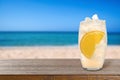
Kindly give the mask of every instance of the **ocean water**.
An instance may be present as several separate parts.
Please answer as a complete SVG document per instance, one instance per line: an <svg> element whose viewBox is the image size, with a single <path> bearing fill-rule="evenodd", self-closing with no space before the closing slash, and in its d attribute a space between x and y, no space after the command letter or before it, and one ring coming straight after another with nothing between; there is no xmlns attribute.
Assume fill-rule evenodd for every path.
<svg viewBox="0 0 120 80"><path fill-rule="evenodd" d="M78 33L76 32L0 32L0 46L57 46L72 45L77 45L78 43ZM120 45L120 33L108 33L108 45Z"/></svg>

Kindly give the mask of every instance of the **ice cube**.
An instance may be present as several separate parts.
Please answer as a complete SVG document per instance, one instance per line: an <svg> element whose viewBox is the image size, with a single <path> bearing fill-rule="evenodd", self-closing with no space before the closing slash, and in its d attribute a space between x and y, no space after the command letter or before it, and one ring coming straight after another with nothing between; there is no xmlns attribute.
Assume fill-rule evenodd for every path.
<svg viewBox="0 0 120 80"><path fill-rule="evenodd" d="M90 21L91 20L88 16L87 18L86 16L85 21Z"/></svg>
<svg viewBox="0 0 120 80"><path fill-rule="evenodd" d="M99 19L97 15L98 14L94 14L92 17L93 20L98 20Z"/></svg>

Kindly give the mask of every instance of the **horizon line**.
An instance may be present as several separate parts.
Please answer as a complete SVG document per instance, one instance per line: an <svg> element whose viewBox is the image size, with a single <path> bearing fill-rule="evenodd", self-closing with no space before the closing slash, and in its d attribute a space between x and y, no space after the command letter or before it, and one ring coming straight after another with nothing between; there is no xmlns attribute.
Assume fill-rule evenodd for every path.
<svg viewBox="0 0 120 80"><path fill-rule="evenodd" d="M71 32L78 33L80 31L0 31L1 32L36 32L34 33L39 32ZM120 33L120 32L109 31L106 33Z"/></svg>

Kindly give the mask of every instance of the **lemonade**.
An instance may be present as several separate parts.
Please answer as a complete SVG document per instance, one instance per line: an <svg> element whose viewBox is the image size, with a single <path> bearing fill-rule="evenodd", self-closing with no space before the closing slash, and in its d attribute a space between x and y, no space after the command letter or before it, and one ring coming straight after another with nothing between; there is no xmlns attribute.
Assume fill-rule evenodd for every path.
<svg viewBox="0 0 120 80"><path fill-rule="evenodd" d="M102 68L103 66L105 54L106 49L107 45L107 40L106 25L105 20L99 20L98 16L96 14L94 15L93 15L92 19L88 18L89 17L85 18L85 20L81 22L80 23L79 38L79 47L81 55L81 60L82 66L84 69L91 70L98 70Z"/></svg>

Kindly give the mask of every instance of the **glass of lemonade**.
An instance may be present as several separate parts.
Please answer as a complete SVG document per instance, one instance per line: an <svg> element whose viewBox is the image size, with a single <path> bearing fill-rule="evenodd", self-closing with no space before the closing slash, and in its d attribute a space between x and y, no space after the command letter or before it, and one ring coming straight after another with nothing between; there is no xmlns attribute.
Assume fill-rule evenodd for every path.
<svg viewBox="0 0 120 80"><path fill-rule="evenodd" d="M85 20L80 22L79 35L79 47L81 55L81 63L83 68L87 70L98 70L102 68L104 63L104 61L106 50L107 44L107 40L106 25L105 20L99 20L98 16L96 14L94 15L93 16L91 20L89 17L85 18Z"/></svg>

